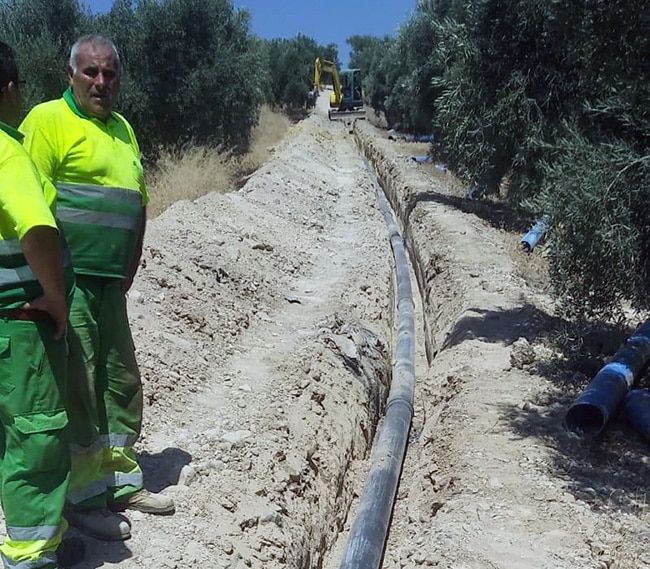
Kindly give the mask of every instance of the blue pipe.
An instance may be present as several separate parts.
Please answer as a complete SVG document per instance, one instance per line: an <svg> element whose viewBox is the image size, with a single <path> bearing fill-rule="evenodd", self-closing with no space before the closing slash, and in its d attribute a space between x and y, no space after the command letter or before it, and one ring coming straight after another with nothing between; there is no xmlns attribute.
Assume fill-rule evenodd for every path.
<svg viewBox="0 0 650 569"><path fill-rule="evenodd" d="M398 331L392 381L383 422L372 449L370 470L366 479L355 519L351 527L339 569L380 569L382 559L409 434L413 413L415 374L415 337L414 306L410 281L408 257L400 232L387 200L382 192L378 189L378 201L388 227L396 266Z"/></svg>
<svg viewBox="0 0 650 569"><path fill-rule="evenodd" d="M428 162L431 161L431 156L429 155L424 155L422 156L412 156L412 159L417 162L420 163Z"/></svg>
<svg viewBox="0 0 650 569"><path fill-rule="evenodd" d="M408 142L432 142L434 139L434 135L430 134L432 135L407 135L405 139Z"/></svg>
<svg viewBox="0 0 650 569"><path fill-rule="evenodd" d="M643 389L634 389L626 395L623 405L623 415L627 423L633 427L648 441L650 441L650 391Z"/></svg>
<svg viewBox="0 0 650 569"><path fill-rule="evenodd" d="M523 247L526 252L530 253L544 236L548 229L550 218L548 215L544 215L541 219L537 221L526 235L521 240Z"/></svg>
<svg viewBox="0 0 650 569"><path fill-rule="evenodd" d="M604 366L596 375L584 391L574 402L568 410L565 421L568 429L584 437L595 437L601 432L617 408L633 385L634 381L647 365L650 360L650 319L638 329L616 353L611 362Z"/></svg>

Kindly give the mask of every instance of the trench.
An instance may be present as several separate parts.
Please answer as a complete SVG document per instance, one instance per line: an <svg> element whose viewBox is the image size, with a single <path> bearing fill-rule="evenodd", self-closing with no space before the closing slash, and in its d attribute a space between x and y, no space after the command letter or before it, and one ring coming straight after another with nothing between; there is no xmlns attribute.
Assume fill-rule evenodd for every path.
<svg viewBox="0 0 650 569"><path fill-rule="evenodd" d="M372 165L378 182L397 217L410 259L422 303L423 317L423 338L427 361L430 365L443 347L445 338L449 329L459 318L464 308L462 295L436 285L446 280L455 280L453 266L446 260L443 252L435 250L435 237L417 232L411 223L411 219L417 215L418 204L423 203L428 194L428 188L415 186L412 181L406 179L407 168L412 167L413 162L409 160L406 166L387 156L382 150L375 137L370 133L372 128L359 121L355 124L354 133L355 141L362 154ZM446 318L439 308L444 304L446 308Z"/></svg>
<svg viewBox="0 0 650 569"><path fill-rule="evenodd" d="M241 528L251 550L262 552L266 567L294 567L298 569L373 568L381 566L387 535L373 536L372 555L365 555L365 546L358 548L363 564L342 562L346 555L344 551L363 500L363 485L377 453L374 447L380 438L386 409L390 402L389 387L393 376L404 372L392 366L399 341L399 330L394 321L396 310L387 308L385 318L391 323L384 331L386 338L377 338L343 314L322 325L320 342L326 346L321 365L348 369L348 384L332 383L324 404L344 404L351 396L358 413L340 422L331 422L337 413L322 407L324 421L320 430L307 440L289 424L286 450L296 468L287 479L286 488L259 491L265 500L270 496L281 507L271 523L259 521ZM337 147L341 155L356 154L355 159L369 161L371 174L366 173L361 183L378 185L392 209L419 294L415 333L418 361L424 373L442 347L446 332L462 309L462 295L450 295L438 284L448 279L453 269L428 235L423 235L411 226L412 215L419 212L418 203L413 201L424 189L413 188L408 173L413 171L413 160L395 160L390 149L382 150L383 139L362 122L345 135L342 129L335 134L345 137L345 143ZM390 532L394 496L398 489L403 459L408 455L407 439L414 405L403 397L399 405L403 412L400 421L407 424L403 432L405 451L385 453L390 462L397 463L393 488L382 497L381 533ZM325 390L310 387L301 391L295 402L296 410L307 412L324 397ZM395 308L398 284L392 281L387 297ZM377 226L377 239L391 240L386 227ZM369 523L360 521L374 534L376 519ZM248 567L259 567L250 555ZM276 469L276 461L269 461L269 469ZM375 500L372 498L371 516L375 513ZM339 218L345 219L345 211L339 211ZM347 175L356 168L348 166ZM315 128L328 128L317 123Z"/></svg>
<svg viewBox="0 0 650 569"><path fill-rule="evenodd" d="M375 183L392 210L410 267L418 289L422 314L418 314L419 329L414 331L413 346L406 348L400 345L399 321L395 338L384 363L389 368L397 353L411 350L409 362L393 365L391 392L387 405L386 392L369 394L371 398L379 396L382 409L386 411L395 395L393 382L401 385L397 397L402 408L397 419L387 420L385 415L374 414L371 432L378 433L365 461L370 463L360 498L351 502L342 499L339 504L350 526L347 532L339 522L337 529L340 533L335 544L331 544L331 537L309 542L319 550L318 554L306 553L299 564L300 568L378 569L382 563L385 545L390 528L393 505L399 483L403 461L408 451L407 444L413 410L413 385L404 382L404 367L409 368L406 374L413 374L412 380L415 384L415 342L429 365L441 348L446 328L453 324L452 320L440 319L439 309L440 303L457 303L451 314L458 316L462 309L460 298L437 298L436 283L445 278L445 263L429 242L423 247L422 237L412 230L409 219L413 211L413 189L404 178L401 165L392 160L375 142L375 135L365 127L355 125L350 131ZM400 296L394 302L399 320L399 303L406 301L399 293L399 282L393 290L393 296ZM381 385L382 381L370 380L368 385ZM386 238L391 239L390 222ZM383 437L383 430L391 432ZM383 428L376 431L383 421Z"/></svg>

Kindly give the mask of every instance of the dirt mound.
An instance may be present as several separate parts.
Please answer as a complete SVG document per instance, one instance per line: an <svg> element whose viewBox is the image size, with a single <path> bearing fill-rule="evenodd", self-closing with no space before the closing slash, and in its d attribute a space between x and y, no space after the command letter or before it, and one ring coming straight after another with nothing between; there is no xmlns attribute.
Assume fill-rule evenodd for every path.
<svg viewBox="0 0 650 569"><path fill-rule="evenodd" d="M376 185L358 151L357 143L374 166L401 222L414 259L419 309L415 417L385 558L384 567L504 568L637 568L649 566L645 458L639 455L638 441L588 445L569 436L562 427L563 415L574 391L548 371L554 354L545 337L556 324L549 299L522 275L517 234L507 230L497 206L478 210L447 171L411 159L422 149L387 137L359 121L352 136L347 125L327 121L324 106L294 128L269 161L237 192L177 203L149 223L142 265L128 300L146 399L144 435L138 446L148 488L174 496L177 514L162 518L127 512L133 523L133 538L127 543L107 544L88 539L88 559L79 568L111 566L126 568L337 568L367 467L366 461L385 398L394 347L392 259L385 224L376 204Z"/></svg>

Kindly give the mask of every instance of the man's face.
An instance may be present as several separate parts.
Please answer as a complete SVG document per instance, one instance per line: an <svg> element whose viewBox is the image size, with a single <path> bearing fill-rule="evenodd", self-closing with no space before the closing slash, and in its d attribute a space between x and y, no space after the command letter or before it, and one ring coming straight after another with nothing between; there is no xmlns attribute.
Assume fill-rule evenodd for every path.
<svg viewBox="0 0 650 569"><path fill-rule="evenodd" d="M76 58L77 67L75 72L70 66L68 72L69 83L72 88L75 100L82 111L89 116L103 120L109 116L115 104L119 91L120 82L117 63L112 49L107 46L86 43L81 45Z"/></svg>

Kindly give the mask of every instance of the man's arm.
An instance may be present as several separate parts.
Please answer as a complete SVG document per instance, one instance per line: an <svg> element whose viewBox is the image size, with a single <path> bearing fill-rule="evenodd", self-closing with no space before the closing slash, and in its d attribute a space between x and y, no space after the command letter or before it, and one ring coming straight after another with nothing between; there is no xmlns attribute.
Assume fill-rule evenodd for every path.
<svg viewBox="0 0 650 569"><path fill-rule="evenodd" d="M58 155L56 149L57 134L58 130L52 126L52 120L49 114L45 113L41 107L38 106L29 112L19 127L19 131L24 133L23 146L27 151L35 164L40 173L50 180L54 180L59 161Z"/></svg>
<svg viewBox="0 0 650 569"><path fill-rule="evenodd" d="M142 207L142 221L131 265L127 274L127 276L124 280L123 285L123 292L126 294L131 287L139 265L142 253L143 243L146 225L146 207Z"/></svg>
<svg viewBox="0 0 650 569"><path fill-rule="evenodd" d="M55 339L60 339L65 332L68 315L63 274L62 258L58 231L52 227L44 226L35 226L24 235L21 241L23 253L44 291L43 296L25 304L24 308L43 310L51 315L56 324Z"/></svg>

